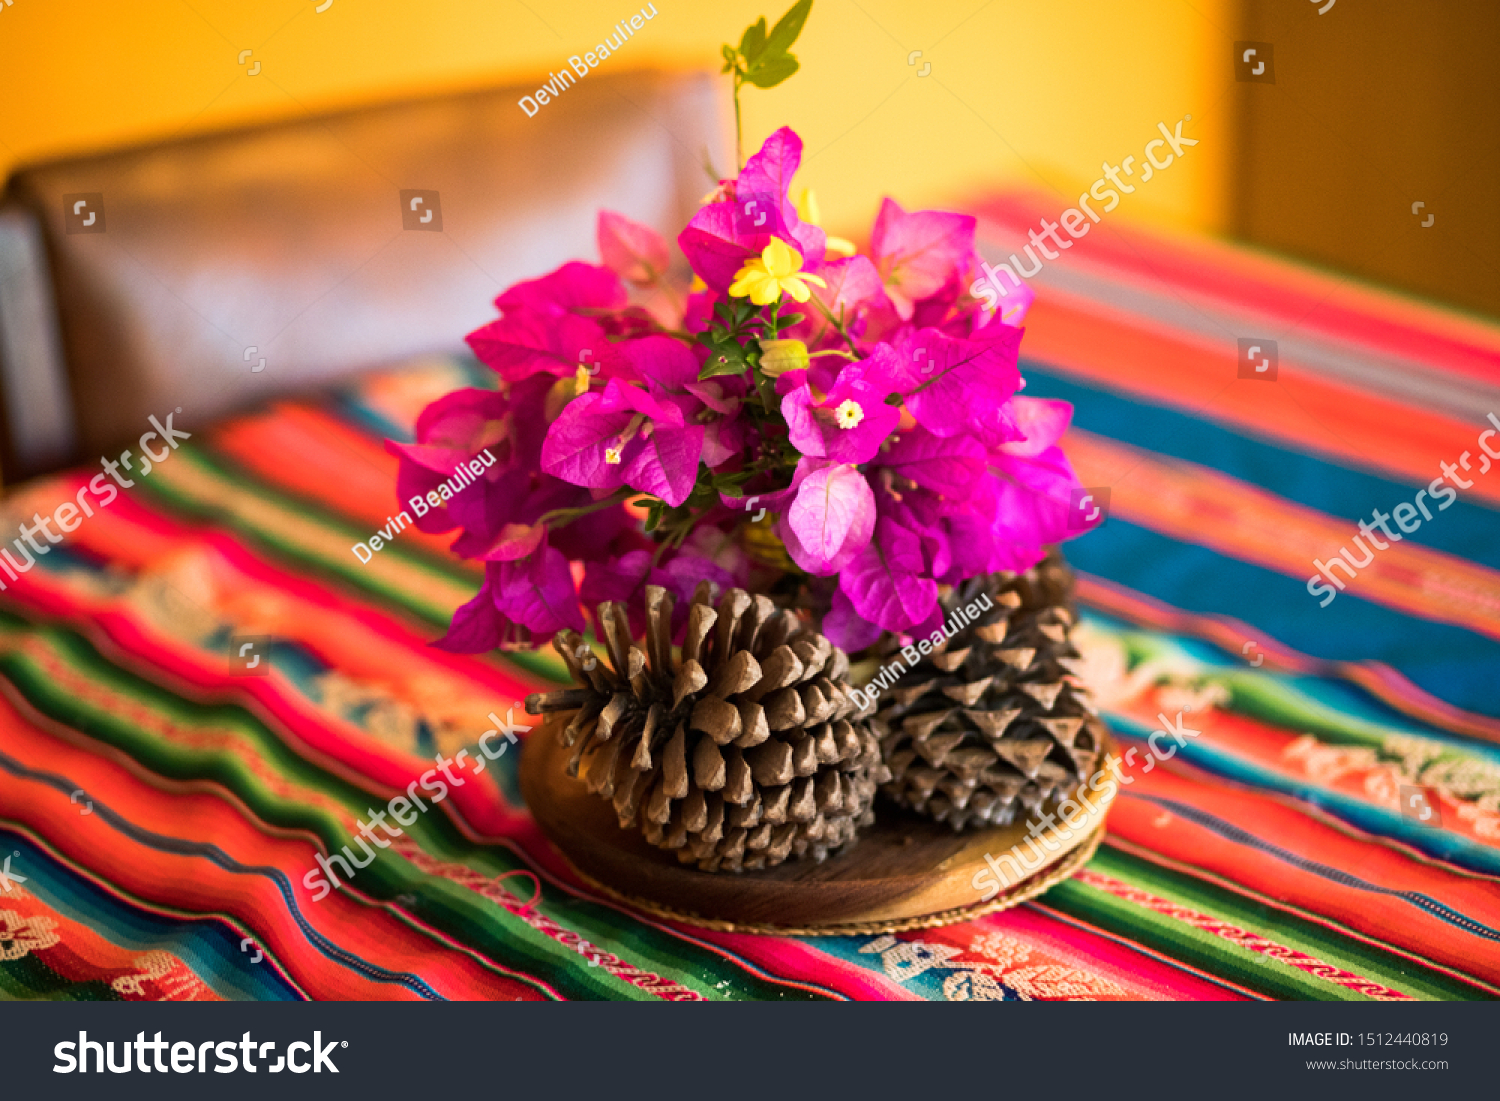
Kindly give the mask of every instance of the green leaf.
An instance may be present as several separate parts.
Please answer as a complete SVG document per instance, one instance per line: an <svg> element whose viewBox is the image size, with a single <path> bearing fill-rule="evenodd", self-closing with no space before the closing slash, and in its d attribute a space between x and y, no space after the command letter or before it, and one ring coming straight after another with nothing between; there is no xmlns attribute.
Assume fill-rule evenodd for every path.
<svg viewBox="0 0 1500 1101"><path fill-rule="evenodd" d="M762 16L757 23L747 27L742 38L739 49L740 54L744 56L747 64L753 64L765 49L767 42L766 20Z"/></svg>
<svg viewBox="0 0 1500 1101"><path fill-rule="evenodd" d="M786 80L798 70L799 64L795 57L786 54L766 56L761 62L749 69L745 79L759 88L768 89Z"/></svg>
<svg viewBox="0 0 1500 1101"><path fill-rule="evenodd" d="M774 380L757 370L754 377L755 385L760 396L763 408L769 413L773 413L779 410L779 399L776 394Z"/></svg>
<svg viewBox="0 0 1500 1101"><path fill-rule="evenodd" d="M727 496L742 497L744 492L730 492L741 487L753 477L755 472L744 470L734 472L715 475L711 482L713 486L725 491Z"/></svg>
<svg viewBox="0 0 1500 1101"><path fill-rule="evenodd" d="M713 353L700 370L698 377L699 381L718 376L744 373L747 366L743 351L738 344L731 342L710 345Z"/></svg>
<svg viewBox="0 0 1500 1101"><path fill-rule="evenodd" d="M785 54L798 37L811 10L813 0L800 0L792 8L788 10L776 24L766 41L766 49L770 54L777 55Z"/></svg>

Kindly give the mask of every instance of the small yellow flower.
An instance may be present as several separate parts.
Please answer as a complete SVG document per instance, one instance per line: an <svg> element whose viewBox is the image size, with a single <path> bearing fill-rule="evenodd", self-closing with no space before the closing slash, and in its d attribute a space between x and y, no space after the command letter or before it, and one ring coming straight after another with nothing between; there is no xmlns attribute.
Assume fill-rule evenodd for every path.
<svg viewBox="0 0 1500 1101"><path fill-rule="evenodd" d="M795 204L798 216L803 222L816 226L821 226L820 211L813 190L805 187L801 192ZM852 242L844 238L827 235L825 247L830 254L847 257L855 255L858 249Z"/></svg>
<svg viewBox="0 0 1500 1101"><path fill-rule="evenodd" d="M579 364L575 372L574 383L575 396L584 394L588 391L592 375L586 366Z"/></svg>
<svg viewBox="0 0 1500 1101"><path fill-rule="evenodd" d="M605 460L607 464L614 465L619 465L622 461L622 456L621 449L617 448L606 448L605 453Z"/></svg>
<svg viewBox="0 0 1500 1101"><path fill-rule="evenodd" d="M811 282L826 288L826 283L818 276L801 272L802 257L800 253L778 238L773 238L763 251L761 257L749 259L736 274L736 279L729 289L729 295L737 297L748 296L755 305L768 305L779 300L783 291L799 303L808 301L811 295L806 283Z"/></svg>
<svg viewBox="0 0 1500 1101"><path fill-rule="evenodd" d="M864 418L863 408L853 399L846 399L835 409L835 420L839 427L845 429L851 429L859 425Z"/></svg>

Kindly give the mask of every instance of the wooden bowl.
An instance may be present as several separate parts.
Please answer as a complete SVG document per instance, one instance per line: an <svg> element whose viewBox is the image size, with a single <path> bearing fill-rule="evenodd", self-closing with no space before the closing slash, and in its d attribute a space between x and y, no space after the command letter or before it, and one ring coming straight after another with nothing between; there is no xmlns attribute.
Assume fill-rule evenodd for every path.
<svg viewBox="0 0 1500 1101"><path fill-rule="evenodd" d="M545 834L585 881L619 900L655 916L718 930L806 935L841 935L882 933L961 922L1026 901L1071 875L1089 859L1102 837L1108 801L1090 793L1095 811L1082 811L1083 822L1072 830L1060 821L1037 834L1038 845L1021 844L1029 829L1025 824L955 832L950 827L878 801L875 822L852 846L820 863L793 859L771 870L706 873L647 843L637 830L621 829L612 806L565 772L565 751L552 736L538 736L526 742L518 773L525 802ZM998 859L1019 845L1027 861L1021 877L986 902L971 881L986 866L986 853ZM1021 867L1018 861L1006 861L1006 869Z"/></svg>

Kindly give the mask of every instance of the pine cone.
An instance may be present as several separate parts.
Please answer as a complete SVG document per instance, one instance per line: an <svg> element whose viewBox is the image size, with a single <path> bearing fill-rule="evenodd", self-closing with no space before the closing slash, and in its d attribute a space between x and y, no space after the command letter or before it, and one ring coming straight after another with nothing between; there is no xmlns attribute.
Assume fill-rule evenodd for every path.
<svg viewBox="0 0 1500 1101"><path fill-rule="evenodd" d="M646 639L632 646L625 606L611 601L598 606L611 668L599 663L576 632L562 631L554 642L579 688L528 697L527 712L547 714L563 745L573 748L567 771L575 777L586 757L588 790L612 800L622 828L640 827L648 841L707 871L772 867L795 855L821 860L874 820L871 807L877 784L888 777L876 738L865 723L849 718L857 709L848 694L846 654L766 598L731 589L714 609L707 582L694 594L679 658L671 647L672 597L663 589L648 585Z"/></svg>
<svg viewBox="0 0 1500 1101"><path fill-rule="evenodd" d="M873 720L892 778L880 791L900 804L961 829L971 824L1008 825L1020 814L1035 814L1049 798L1060 797L1088 778L1096 766L1106 730L1076 673L1079 654L1070 642L1072 573L1055 549L1044 562L1021 574L1003 573L973 578L942 599L944 622L950 629L966 621L960 610L979 604L978 614L911 667L893 670L899 678L882 692Z"/></svg>

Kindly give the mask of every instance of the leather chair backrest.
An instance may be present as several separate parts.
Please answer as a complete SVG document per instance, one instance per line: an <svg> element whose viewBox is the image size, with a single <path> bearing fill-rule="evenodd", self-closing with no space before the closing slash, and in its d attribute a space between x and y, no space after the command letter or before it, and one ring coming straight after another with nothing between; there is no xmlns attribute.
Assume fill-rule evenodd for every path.
<svg viewBox="0 0 1500 1101"><path fill-rule="evenodd" d="M0 375L6 400L8 477L95 454L150 429L146 418L182 408L176 423L190 430L230 410L414 354L462 348L462 336L493 316L493 297L514 281L543 274L569 258L596 260L595 217L604 206L673 234L712 185L703 160L728 171L723 113L712 78L698 74L629 73L585 78L529 117L517 102L531 85L385 105L35 165L12 175L0 221ZM47 298L55 311L66 378L48 382Z"/></svg>

